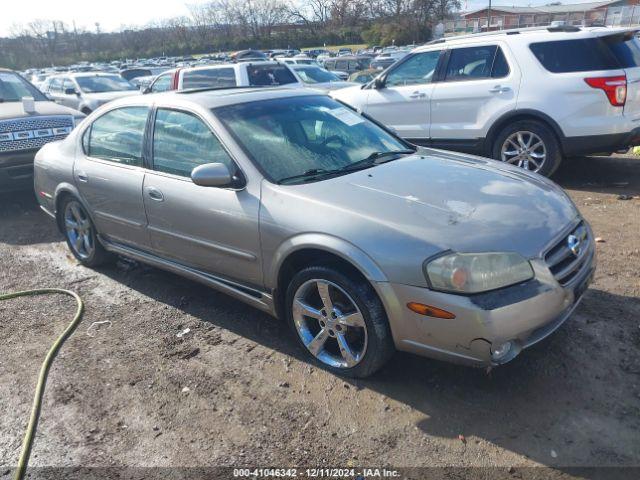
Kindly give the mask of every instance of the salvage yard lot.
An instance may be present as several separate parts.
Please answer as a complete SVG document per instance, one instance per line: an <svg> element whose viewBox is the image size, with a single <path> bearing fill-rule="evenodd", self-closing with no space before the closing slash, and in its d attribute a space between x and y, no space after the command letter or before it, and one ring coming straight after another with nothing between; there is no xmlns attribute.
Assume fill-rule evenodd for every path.
<svg viewBox="0 0 640 480"><path fill-rule="evenodd" d="M631 157L591 158L566 161L554 179L564 187L603 242L598 243L598 268L593 284L573 317L556 334L501 368L485 372L399 353L380 373L367 380L344 380L306 363L284 324L231 298L161 270L123 262L93 272L76 264L52 223L37 207L31 194L4 196L0 201L0 292L45 287L77 289L86 302L86 316L52 368L39 430L31 460L31 466L380 466L498 466L505 476L521 475L525 466L545 465L555 467L544 478L570 478L567 466L640 466L640 159ZM7 468L16 463L39 365L52 340L70 319L75 305L64 297L41 298L0 303L0 467L0 479L9 478Z"/></svg>

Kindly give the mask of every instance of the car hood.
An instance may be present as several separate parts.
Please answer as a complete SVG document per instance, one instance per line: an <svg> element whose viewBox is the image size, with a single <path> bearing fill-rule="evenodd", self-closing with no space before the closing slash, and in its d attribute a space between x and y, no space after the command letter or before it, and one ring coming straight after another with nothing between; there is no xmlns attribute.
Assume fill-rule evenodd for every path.
<svg viewBox="0 0 640 480"><path fill-rule="evenodd" d="M538 256L555 236L577 217L578 213L571 200L557 185L545 178L496 161L452 153L422 149L421 153L401 158L375 167L323 181L295 186L296 194L312 202L327 205L326 214L334 218L332 231L356 245L367 245L366 250L375 251L387 239L387 247L395 242L395 248L403 248L401 240L418 248L423 258L448 249L460 252L517 252L529 259Z"/></svg>
<svg viewBox="0 0 640 480"><path fill-rule="evenodd" d="M113 91L109 92L89 93L83 93L83 98L87 100L93 101L97 101L102 104L116 99L140 94L140 91L136 90L132 90L128 91Z"/></svg>
<svg viewBox="0 0 640 480"><path fill-rule="evenodd" d="M362 89L363 85L361 84L353 84L353 86L346 87L331 91L329 94L332 97L337 99L342 100L353 98L353 96L357 94Z"/></svg>
<svg viewBox="0 0 640 480"><path fill-rule="evenodd" d="M326 91L329 91L341 89L359 85L353 82L345 81L334 81L330 82L325 82L312 84L308 85L312 88L319 89Z"/></svg>
<svg viewBox="0 0 640 480"><path fill-rule="evenodd" d="M12 119L39 116L46 115L46 116L57 115L70 115L76 117L82 117L85 115L78 111L58 104L51 101L40 101L34 102L35 109L35 113L28 113L24 111L22 100L15 102L4 102L0 103L0 120Z"/></svg>

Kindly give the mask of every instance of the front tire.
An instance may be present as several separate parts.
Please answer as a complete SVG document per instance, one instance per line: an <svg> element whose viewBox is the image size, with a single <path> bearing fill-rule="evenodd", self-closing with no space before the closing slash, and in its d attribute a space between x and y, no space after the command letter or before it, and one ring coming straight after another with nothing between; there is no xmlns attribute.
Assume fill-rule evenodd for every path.
<svg viewBox="0 0 640 480"><path fill-rule="evenodd" d="M355 279L336 269L322 266L312 266L302 270L295 275L289 285L286 294L286 318L300 345L313 360L324 368L340 375L361 378L371 375L383 366L391 357L395 350L385 310L379 298L371 286L365 281Z"/></svg>
<svg viewBox="0 0 640 480"><path fill-rule="evenodd" d="M91 268L99 266L110 260L111 256L104 248L97 237L97 231L92 221L83 205L75 197L69 196L62 201L59 212L60 217L59 221L68 246L75 258L83 265Z"/></svg>
<svg viewBox="0 0 640 480"><path fill-rule="evenodd" d="M521 120L509 125L500 131L493 142L492 153L493 158L525 169L549 177L556 171L562 160L562 154L559 143L553 131L545 124L536 120Z"/></svg>

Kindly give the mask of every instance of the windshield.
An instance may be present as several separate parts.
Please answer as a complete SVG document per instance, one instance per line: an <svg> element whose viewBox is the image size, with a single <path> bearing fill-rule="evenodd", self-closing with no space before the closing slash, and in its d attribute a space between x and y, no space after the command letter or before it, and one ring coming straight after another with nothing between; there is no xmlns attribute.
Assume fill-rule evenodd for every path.
<svg viewBox="0 0 640 480"><path fill-rule="evenodd" d="M0 102L15 102L20 101L24 97L32 97L37 101L45 101L47 100L45 96L33 86L17 74L10 72L0 72Z"/></svg>
<svg viewBox="0 0 640 480"><path fill-rule="evenodd" d="M148 76L152 75L152 74L151 70L147 69L128 69L130 70L125 70L119 73L122 77L123 78L127 80L131 80L138 77Z"/></svg>
<svg viewBox="0 0 640 480"><path fill-rule="evenodd" d="M283 184L286 179L314 171L328 172L344 168L385 152L407 151L408 145L365 118L331 98L322 96L300 96L244 103L213 109L215 113L270 181ZM296 183L307 180L303 178L286 183Z"/></svg>
<svg viewBox="0 0 640 480"><path fill-rule="evenodd" d="M83 93L96 93L118 91L136 90L136 87L132 84L119 76L113 75L94 76L80 76L76 77L76 81Z"/></svg>
<svg viewBox="0 0 640 480"><path fill-rule="evenodd" d="M334 74L321 68L317 67L310 67L301 67L295 68L296 72L304 82L309 84L318 83L340 81L340 78Z"/></svg>

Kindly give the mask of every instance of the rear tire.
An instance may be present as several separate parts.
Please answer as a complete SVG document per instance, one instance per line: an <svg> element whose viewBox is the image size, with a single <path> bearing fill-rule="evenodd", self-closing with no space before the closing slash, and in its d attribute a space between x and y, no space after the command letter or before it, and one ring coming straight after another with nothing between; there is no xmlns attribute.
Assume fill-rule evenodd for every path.
<svg viewBox="0 0 640 480"><path fill-rule="evenodd" d="M503 161L540 174L549 177L556 171L562 160L562 154L558 140L550 127L538 120L519 120L502 129L494 139L492 150L492 157L497 160Z"/></svg>
<svg viewBox="0 0 640 480"><path fill-rule="evenodd" d="M370 376L388 362L395 350L385 310L378 296L368 282L355 279L337 269L323 266L310 266L295 274L287 289L285 311L287 321L292 329L299 344L315 363L328 370L339 375L360 378Z"/></svg>
<svg viewBox="0 0 640 480"><path fill-rule="evenodd" d="M80 201L76 198L72 196L68 196L62 200L58 213L58 221L69 248L76 259L85 266L93 268L104 264L113 259L112 255L103 247L98 238L98 234L96 228L86 210Z"/></svg>

